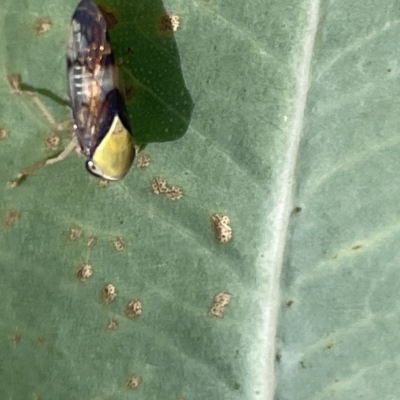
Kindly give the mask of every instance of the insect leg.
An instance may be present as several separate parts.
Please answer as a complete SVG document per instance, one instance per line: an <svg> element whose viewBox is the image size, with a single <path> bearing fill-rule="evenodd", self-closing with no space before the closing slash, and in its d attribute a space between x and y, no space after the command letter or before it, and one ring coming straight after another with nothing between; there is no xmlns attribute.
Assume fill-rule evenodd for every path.
<svg viewBox="0 0 400 400"><path fill-rule="evenodd" d="M21 182L31 174L37 170L44 166L49 165L56 163L65 159L77 145L76 140L72 139L60 154L55 157L42 160L37 162L30 166L26 168L20 173L18 174L16 178L8 182L8 186L11 188L15 188L15 187L20 185Z"/></svg>

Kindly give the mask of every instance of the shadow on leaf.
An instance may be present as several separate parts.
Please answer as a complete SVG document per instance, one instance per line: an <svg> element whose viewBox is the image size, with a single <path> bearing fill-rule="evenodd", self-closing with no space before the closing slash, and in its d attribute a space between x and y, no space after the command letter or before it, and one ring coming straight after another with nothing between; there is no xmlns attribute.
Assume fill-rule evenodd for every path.
<svg viewBox="0 0 400 400"><path fill-rule="evenodd" d="M178 50L173 33L173 25L168 23L170 19L164 8L161 0L138 0L134 2L130 0L102 0L97 2L109 26L109 36L116 63L119 68L120 79L126 98L126 103L135 142L139 144L170 141L178 139L184 135L189 125L193 104L191 97L187 89L183 78Z"/></svg>

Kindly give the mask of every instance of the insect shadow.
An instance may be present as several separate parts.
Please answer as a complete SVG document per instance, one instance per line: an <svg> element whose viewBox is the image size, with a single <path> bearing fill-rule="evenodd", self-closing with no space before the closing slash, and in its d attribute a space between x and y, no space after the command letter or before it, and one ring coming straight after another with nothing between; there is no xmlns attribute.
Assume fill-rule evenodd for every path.
<svg viewBox="0 0 400 400"><path fill-rule="evenodd" d="M174 35L174 31L179 28L179 16L168 14L164 8L161 0L124 0L120 1L112 0L101 0L96 2L107 22L109 38L113 50L115 61L118 67L119 77L126 100L126 104L134 138L136 144L141 145L153 142L163 142L177 140L187 132L194 104L185 83L181 67L180 56Z"/></svg>

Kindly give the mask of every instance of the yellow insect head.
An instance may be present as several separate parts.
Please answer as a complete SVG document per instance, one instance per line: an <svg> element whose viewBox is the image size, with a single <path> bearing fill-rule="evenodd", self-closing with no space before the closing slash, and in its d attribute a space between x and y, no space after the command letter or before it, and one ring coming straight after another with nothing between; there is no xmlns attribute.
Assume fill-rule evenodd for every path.
<svg viewBox="0 0 400 400"><path fill-rule="evenodd" d="M135 151L131 134L122 123L118 115L116 113L110 128L97 147L94 152L91 160L88 160L86 164L88 170L93 174L108 180L118 180L124 177L129 170L133 162L135 155Z"/></svg>

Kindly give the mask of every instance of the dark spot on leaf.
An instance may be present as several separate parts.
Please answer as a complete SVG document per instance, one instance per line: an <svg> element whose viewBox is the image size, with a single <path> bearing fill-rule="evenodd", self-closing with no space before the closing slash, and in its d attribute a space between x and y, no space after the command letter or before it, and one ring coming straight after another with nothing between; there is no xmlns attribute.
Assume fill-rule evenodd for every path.
<svg viewBox="0 0 400 400"><path fill-rule="evenodd" d="M241 386L239 383L235 382L233 386L234 388L234 390L239 390Z"/></svg>
<svg viewBox="0 0 400 400"><path fill-rule="evenodd" d="M388 68L387 71L389 73L393 70L390 68Z"/></svg>
<svg viewBox="0 0 400 400"><path fill-rule="evenodd" d="M302 208L298 206L297 206L293 209L293 213L300 213L302 210Z"/></svg>
<svg viewBox="0 0 400 400"><path fill-rule="evenodd" d="M352 250L357 250L363 247L362 245L356 245L352 247Z"/></svg>
<svg viewBox="0 0 400 400"><path fill-rule="evenodd" d="M135 88L132 86L128 86L124 87L124 92L125 100L131 100L135 95Z"/></svg>
<svg viewBox="0 0 400 400"><path fill-rule="evenodd" d="M276 353L275 357L275 361L278 363L280 363L282 357L280 353L278 353L280 352Z"/></svg>
<svg viewBox="0 0 400 400"><path fill-rule="evenodd" d="M304 370L306 367L303 361L300 361L299 363Z"/></svg>
<svg viewBox="0 0 400 400"><path fill-rule="evenodd" d="M293 300L290 300L286 302L286 305L289 309L291 307L294 302Z"/></svg>

